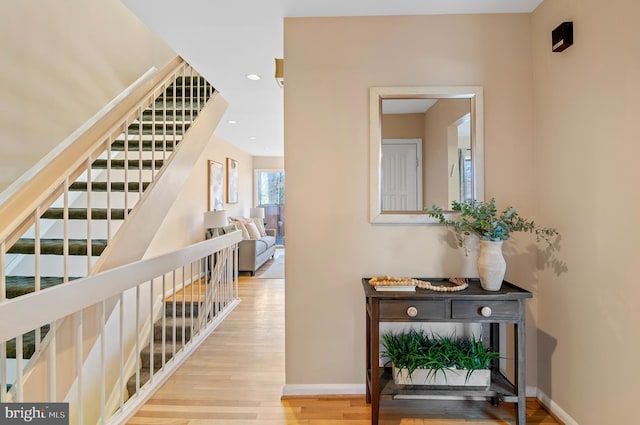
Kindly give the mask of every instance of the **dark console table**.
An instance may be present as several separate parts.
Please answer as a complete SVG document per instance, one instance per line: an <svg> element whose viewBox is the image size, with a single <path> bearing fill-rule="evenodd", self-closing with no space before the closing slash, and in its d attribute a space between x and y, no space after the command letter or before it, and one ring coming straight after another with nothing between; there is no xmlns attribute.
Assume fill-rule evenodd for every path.
<svg viewBox="0 0 640 425"><path fill-rule="evenodd" d="M490 292L482 289L478 281L470 281L468 289L458 292L438 292L417 288L415 292L387 291L376 291L368 282L370 278L362 278L366 301L366 401L371 404L371 425L378 425L380 399L392 399L400 395L417 395L484 396L490 398L495 405L501 400L516 403L516 425L524 425L526 421L525 384L525 300L532 297L531 293L508 282L504 282L500 291ZM515 382L511 382L499 370L497 358L492 367L492 382L488 389L469 387L400 386L395 384L389 368L379 367L379 322L478 322L483 324L483 340L495 349L500 349L499 323L512 323L515 327L514 348ZM446 279L418 278L435 284Z"/></svg>

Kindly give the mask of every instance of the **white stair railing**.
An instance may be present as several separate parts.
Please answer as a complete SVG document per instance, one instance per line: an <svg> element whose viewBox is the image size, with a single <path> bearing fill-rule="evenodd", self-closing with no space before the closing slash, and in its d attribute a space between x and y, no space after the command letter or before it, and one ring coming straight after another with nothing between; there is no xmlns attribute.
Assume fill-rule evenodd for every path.
<svg viewBox="0 0 640 425"><path fill-rule="evenodd" d="M70 406L70 424L123 424L177 368L217 326L238 303L237 244L241 239L241 232L233 232L168 254L140 261L0 303L0 317L12 319L0 321L0 402L68 402ZM56 342L56 332L49 331L48 364L40 382L45 382L47 399L27 400L23 391L23 385L30 371L17 366L17 377L8 377L7 341L16 339L16 351L21 351L23 337L33 329L49 324L53 327L65 320L75 321L75 335L70 346L62 346ZM84 337L87 328L98 330L99 368L89 367L84 351ZM65 395L57 393L58 381L63 375L68 379L71 372L73 381L70 393ZM59 370L57 358L66 355L75 356L74 370ZM88 374L100 375L98 388L84 386ZM120 353L116 365L106 361L114 351ZM134 379L127 389L127 381L132 375ZM86 311L98 311L88 318ZM146 383L141 380L144 374L148 379ZM22 356L16 355L19 363Z"/></svg>
<svg viewBox="0 0 640 425"><path fill-rule="evenodd" d="M169 162L179 140L183 138L198 112L213 95L216 90L179 56L162 70L147 76L132 89L129 95L118 102L96 122L75 136L74 140L65 141L65 147L36 173L0 201L0 301L7 298L7 277L11 271L6 268L16 266L6 259L10 255L33 255L32 264L28 267L33 274L17 273L22 276L33 276L32 290L41 290L41 277L56 275L68 283L70 270L79 266L84 271L73 276L83 276L90 273L99 253L114 236L116 228L115 217L117 211L119 224L140 199L145 188L153 184L160 174L160 166ZM53 248L44 242L57 243L61 261L54 264L48 258L46 264L56 270L54 275L44 273L43 255L50 253ZM52 214L59 214L59 228L53 229L54 239L45 239L45 230L51 229L51 217L43 215L53 206ZM72 225L71 213L84 214L86 225L84 229ZM93 217L97 208L106 210L106 225ZM86 261L74 265L74 261L84 256Z"/></svg>

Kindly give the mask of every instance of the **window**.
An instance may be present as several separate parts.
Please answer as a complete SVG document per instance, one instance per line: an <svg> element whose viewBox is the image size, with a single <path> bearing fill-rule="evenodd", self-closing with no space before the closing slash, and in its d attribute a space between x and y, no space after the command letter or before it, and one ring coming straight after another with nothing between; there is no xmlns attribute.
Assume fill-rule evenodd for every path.
<svg viewBox="0 0 640 425"><path fill-rule="evenodd" d="M265 209L265 217L266 229L276 229L276 245L284 245L285 235L285 228L284 224L285 218L284 198L285 190L285 178L284 171L280 170L255 170L256 204L257 207L261 207Z"/></svg>

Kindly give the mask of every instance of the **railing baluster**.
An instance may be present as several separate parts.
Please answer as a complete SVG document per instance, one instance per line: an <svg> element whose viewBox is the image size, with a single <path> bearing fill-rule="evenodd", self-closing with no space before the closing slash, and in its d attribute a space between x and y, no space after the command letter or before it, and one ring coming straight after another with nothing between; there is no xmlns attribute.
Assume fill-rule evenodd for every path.
<svg viewBox="0 0 640 425"><path fill-rule="evenodd" d="M101 424L105 424L106 408L106 355L106 341L105 334L106 312L106 300L103 300L100 304L98 315L99 319L100 331L99 341L100 347L100 410Z"/></svg>
<svg viewBox="0 0 640 425"><path fill-rule="evenodd" d="M87 225L87 245L86 249L87 259L87 274L91 273L92 263L92 238L91 225L92 221L91 216L91 208L92 180L91 163L91 159L87 157L87 182L86 203Z"/></svg>
<svg viewBox="0 0 640 425"><path fill-rule="evenodd" d="M107 240L110 242L112 238L112 221L111 198L111 179L112 153L111 146L113 141L111 136L109 136L107 144L107 161L106 180L107 184L106 195L107 233Z"/></svg>
<svg viewBox="0 0 640 425"><path fill-rule="evenodd" d="M143 142L144 138L143 135L144 131L142 117L143 110L140 107L138 117L138 124L139 132L138 139L139 137L138 148L138 167L139 171L138 175L139 179L139 196L138 201L142 198L143 190ZM125 169L128 169L128 164L125 164Z"/></svg>
<svg viewBox="0 0 640 425"><path fill-rule="evenodd" d="M7 398L8 391L7 390L7 367L6 346L6 342L2 342L0 345L0 386L1 384L0 393L0 402L4 402L8 401Z"/></svg>
<svg viewBox="0 0 640 425"><path fill-rule="evenodd" d="M173 306L172 319L172 355L175 356L176 352L176 308L177 304L176 299L176 273L174 268L172 275L172 302Z"/></svg>
<svg viewBox="0 0 640 425"><path fill-rule="evenodd" d="M197 284L194 280L194 263L191 261L190 266L191 283L190 304L190 339L193 339L194 331L194 303L193 305L194 297L194 286Z"/></svg>
<svg viewBox="0 0 640 425"><path fill-rule="evenodd" d="M4 301L6 298L6 243L4 240L0 242L0 301Z"/></svg>
<svg viewBox="0 0 640 425"><path fill-rule="evenodd" d="M35 264L34 283L34 291L36 292L41 289L41 238L40 207L36 207L34 214L34 226L35 230L34 249L34 260ZM34 334L35 350L36 352L40 350L41 334L41 327L35 327Z"/></svg>
<svg viewBox="0 0 640 425"><path fill-rule="evenodd" d="M186 302L186 289L185 268L186 267L182 266L182 283L183 281L182 288L182 313L181 317L182 321L182 343L183 349L187 340L185 340L186 334L186 322L185 318Z"/></svg>
<svg viewBox="0 0 640 425"><path fill-rule="evenodd" d="M16 379L15 383L16 391L16 402L24 402L23 385L23 359L24 355L23 350L23 334L19 334L21 335L16 336L15 342L16 368Z"/></svg>
<svg viewBox="0 0 640 425"><path fill-rule="evenodd" d="M150 380L152 380L154 375L154 319L153 309L154 303L154 293L153 289L154 287L154 283L152 279L149 283L150 284L149 295L149 327L150 325L149 332L150 364L150 371L149 369Z"/></svg>
<svg viewBox="0 0 640 425"><path fill-rule="evenodd" d="M167 92L169 88L163 85L164 90L162 96L163 108L163 122L162 126L163 128L162 147L163 157L162 155L163 160L166 160L167 150L166 152L167 132L167 102L166 100L167 96ZM173 84L175 85L175 74L174 76L174 80Z"/></svg>
<svg viewBox="0 0 640 425"><path fill-rule="evenodd" d="M186 80L187 76L186 65L182 68L183 79L182 90L181 99L182 97L182 113L183 117L182 124L182 132L184 133L185 129L186 119L186 101L185 103L186 97ZM174 148L175 146L175 140L176 138L174 134L174 136ZM191 108L191 105L189 105L189 108Z"/></svg>
<svg viewBox="0 0 640 425"><path fill-rule="evenodd" d="M120 410L122 410L125 402L125 384L124 365L125 361L124 356L125 356L124 351L124 320L125 316L124 303L124 292L121 292L119 296L119 345L120 353L119 370L120 394L120 398L119 402Z"/></svg>
<svg viewBox="0 0 640 425"><path fill-rule="evenodd" d="M135 298L136 302L135 309L135 353L140 353L140 328L139 324L140 320L140 285L137 285L136 288ZM140 388L140 356L136 356L136 362L135 366L136 374L136 392L138 392Z"/></svg>
<svg viewBox="0 0 640 425"><path fill-rule="evenodd" d="M63 197L63 282L66 283L69 281L69 178L67 177L64 182Z"/></svg>
<svg viewBox="0 0 640 425"><path fill-rule="evenodd" d="M151 103L152 107L151 118L151 162L152 166L151 167L152 181L154 181L156 172L155 165L155 152L156 130L155 102L156 96L154 92L153 99Z"/></svg>
<svg viewBox="0 0 640 425"><path fill-rule="evenodd" d="M84 421L83 412L84 412L83 403L83 365L84 361L83 356L83 338L84 340L83 331L83 311L79 310L75 315L75 330L76 334L75 349L75 357L77 381L77 391L78 409L77 416L78 424L82 425Z"/></svg>
<svg viewBox="0 0 640 425"><path fill-rule="evenodd" d="M190 123L192 123L194 119L194 104L197 104L194 100L194 72L193 67L189 66L190 74ZM182 136L183 138L186 131L186 123L183 122L183 129Z"/></svg>
<svg viewBox="0 0 640 425"><path fill-rule="evenodd" d="M124 173L124 209L125 219L128 215L128 192L129 174L125 166ZM125 121L124 128L124 163L127 164L129 156L128 157L129 141L128 126Z"/></svg>
<svg viewBox="0 0 640 425"><path fill-rule="evenodd" d="M177 103L177 79L174 83L173 88L173 108L174 112L173 117L173 127L174 131L173 144L173 152L175 152L176 145L175 134L175 130L177 127L177 112L178 108ZM181 106L183 114L182 113L182 118L184 121L184 100L181 101ZM184 86L184 77L182 77L182 83Z"/></svg>
<svg viewBox="0 0 640 425"><path fill-rule="evenodd" d="M50 325L49 332L50 336L48 350L48 374L47 378L48 386L48 400L53 402L57 401L57 391L56 387L57 379L57 344L56 346L57 339L56 335L57 329L57 322L53 321Z"/></svg>
<svg viewBox="0 0 640 425"><path fill-rule="evenodd" d="M166 299L165 301L166 293L166 274L162 274L162 298L163 296L162 305L162 319L161 317L162 323L162 347L161 353L162 367L163 369L166 362Z"/></svg>

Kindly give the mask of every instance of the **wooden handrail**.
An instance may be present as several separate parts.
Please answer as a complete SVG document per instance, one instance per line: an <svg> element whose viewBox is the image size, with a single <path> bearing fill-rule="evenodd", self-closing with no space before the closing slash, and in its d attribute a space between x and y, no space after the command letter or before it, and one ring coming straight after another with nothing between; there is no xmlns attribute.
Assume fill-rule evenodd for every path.
<svg viewBox="0 0 640 425"><path fill-rule="evenodd" d="M150 96L185 64L184 58L176 57L156 73L152 75L133 90L131 94L116 105L101 119L92 125L71 144L47 164L32 178L24 184L0 206L0 241L6 241L9 247L29 224L34 212L38 208L45 210L55 199L68 176L72 182L77 172L86 162L87 158L94 154L105 141L111 131L123 118L132 114L141 102ZM151 97L150 102L155 98Z"/></svg>

